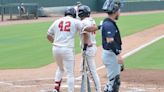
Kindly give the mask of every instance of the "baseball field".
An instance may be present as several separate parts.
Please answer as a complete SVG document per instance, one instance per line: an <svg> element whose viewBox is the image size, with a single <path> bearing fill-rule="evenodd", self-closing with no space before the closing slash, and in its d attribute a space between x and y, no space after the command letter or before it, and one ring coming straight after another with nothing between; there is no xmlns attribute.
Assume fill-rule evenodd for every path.
<svg viewBox="0 0 164 92"><path fill-rule="evenodd" d="M46 38L46 34L47 30L52 23L54 19L50 19L50 20L46 22L28 23L15 24L1 25L0 23L0 92L37 92L41 90L51 90L53 87L53 78L56 67L55 61L52 60L51 45ZM125 70L122 74L121 79L122 79L121 92L164 92L164 56L163 58L164 52L163 53L164 45L164 12L160 13L147 13L121 16L118 24L120 28L123 39L123 54L125 58ZM101 59L101 35L99 31L97 33L97 41L98 51L96 59L97 69L98 73L100 77L103 88L107 80L106 74ZM81 58L79 42L79 35L76 35L75 50L77 54L76 57L76 70L75 70L77 80L80 75L79 70L79 63ZM100 17L96 16L95 18L97 25L105 17ZM66 82L64 78L62 89L63 87L62 92L65 92L66 88ZM78 92L79 88L78 86L80 81L78 79L76 85L76 90ZM155 39L159 39L152 43L147 46L145 45Z"/></svg>

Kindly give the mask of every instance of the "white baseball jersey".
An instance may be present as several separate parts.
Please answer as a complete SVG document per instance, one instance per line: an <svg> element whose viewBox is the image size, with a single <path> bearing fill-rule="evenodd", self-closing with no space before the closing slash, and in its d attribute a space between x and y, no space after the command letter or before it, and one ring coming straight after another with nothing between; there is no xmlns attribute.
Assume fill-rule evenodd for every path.
<svg viewBox="0 0 164 92"><path fill-rule="evenodd" d="M80 32L82 28L82 24L80 20L75 19L69 16L68 16L61 18L55 21L48 30L47 34L53 36L53 37L54 38L53 45L58 46L70 47L73 48L74 46L74 37L77 31L79 31Z"/></svg>
<svg viewBox="0 0 164 92"><path fill-rule="evenodd" d="M84 19L83 18L82 23L84 27L83 29L85 29L87 27L91 26L96 25L96 24L95 20L90 17ZM96 44L96 37L95 39L96 35L96 32L87 32L83 30L82 29L82 33L87 33L89 36L89 42L92 44Z"/></svg>

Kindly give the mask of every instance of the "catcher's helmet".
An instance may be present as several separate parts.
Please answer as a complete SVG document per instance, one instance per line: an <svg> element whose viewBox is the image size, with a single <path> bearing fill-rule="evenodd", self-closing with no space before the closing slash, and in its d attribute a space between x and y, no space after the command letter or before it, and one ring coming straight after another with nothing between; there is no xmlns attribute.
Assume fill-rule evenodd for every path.
<svg viewBox="0 0 164 92"><path fill-rule="evenodd" d="M91 10L88 6L84 5L81 5L78 9L78 15L80 18L83 17L89 17L91 12Z"/></svg>
<svg viewBox="0 0 164 92"><path fill-rule="evenodd" d="M101 8L106 12L115 13L116 12L121 8L122 4L120 0L106 0L104 3L103 7Z"/></svg>
<svg viewBox="0 0 164 92"><path fill-rule="evenodd" d="M66 8L65 12L65 16L70 15L74 18L76 18L76 11L73 7L69 7L67 8Z"/></svg>
<svg viewBox="0 0 164 92"><path fill-rule="evenodd" d="M77 4L76 5L80 6L81 5L83 4L79 1L75 3Z"/></svg>

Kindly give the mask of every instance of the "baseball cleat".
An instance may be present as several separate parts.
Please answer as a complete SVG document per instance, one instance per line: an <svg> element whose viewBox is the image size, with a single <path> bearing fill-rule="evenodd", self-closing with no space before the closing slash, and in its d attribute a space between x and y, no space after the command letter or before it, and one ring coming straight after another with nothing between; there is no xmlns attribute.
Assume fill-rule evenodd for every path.
<svg viewBox="0 0 164 92"><path fill-rule="evenodd" d="M60 92L60 91L55 89L51 92Z"/></svg>

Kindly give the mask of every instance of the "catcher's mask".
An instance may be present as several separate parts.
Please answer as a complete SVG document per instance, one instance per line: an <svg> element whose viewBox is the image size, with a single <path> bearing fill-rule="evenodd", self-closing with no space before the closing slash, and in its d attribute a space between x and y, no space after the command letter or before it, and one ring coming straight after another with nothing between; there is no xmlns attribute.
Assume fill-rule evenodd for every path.
<svg viewBox="0 0 164 92"><path fill-rule="evenodd" d="M104 4L102 8L105 12L110 13L114 13L118 11L123 5L121 1L119 0L106 0L104 3Z"/></svg>

